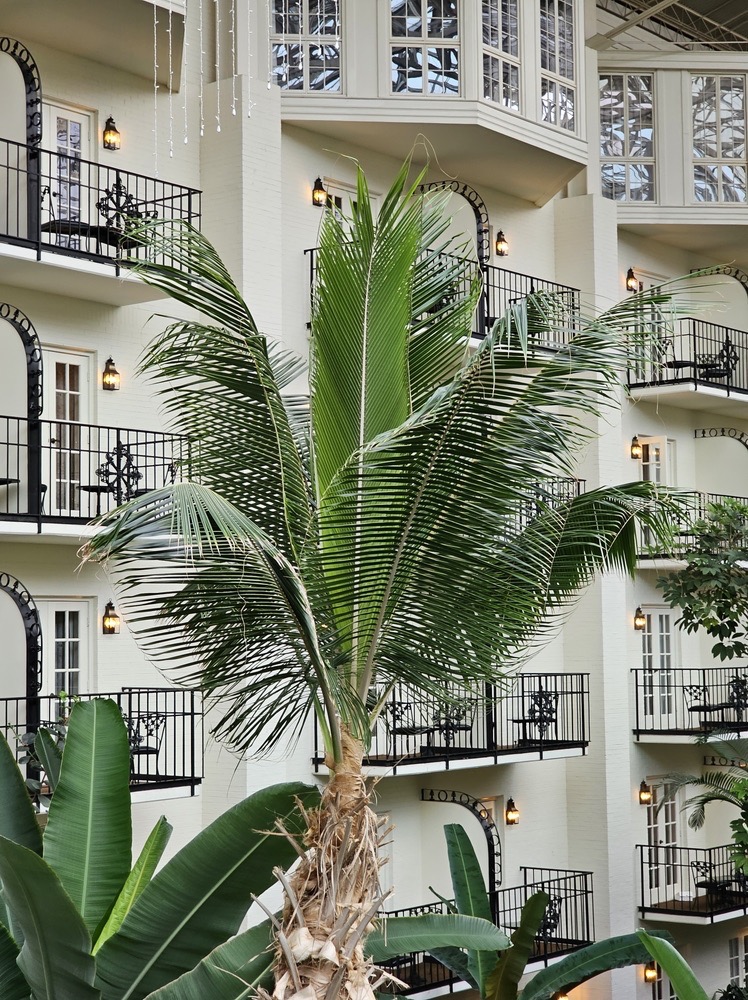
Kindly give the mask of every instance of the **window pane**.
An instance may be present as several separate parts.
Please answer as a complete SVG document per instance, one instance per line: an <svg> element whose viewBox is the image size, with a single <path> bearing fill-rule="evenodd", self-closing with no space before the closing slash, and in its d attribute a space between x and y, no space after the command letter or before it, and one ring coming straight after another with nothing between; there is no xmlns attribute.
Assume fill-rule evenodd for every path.
<svg viewBox="0 0 748 1000"><path fill-rule="evenodd" d="M418 93L423 92L423 72L421 62L421 49L414 47L399 47L391 49L391 69L392 91L399 93L403 92Z"/></svg>
<svg viewBox="0 0 748 1000"><path fill-rule="evenodd" d="M428 67L428 92L438 94L457 94L459 89L458 68L458 52L457 48L435 47L429 47L427 51Z"/></svg>
<svg viewBox="0 0 748 1000"><path fill-rule="evenodd" d="M628 156L654 157L653 93L652 82L652 76L643 76L631 75L627 77L628 83Z"/></svg>
<svg viewBox="0 0 748 1000"><path fill-rule="evenodd" d="M302 6L301 0L273 0L273 21L272 30L274 34L301 34Z"/></svg>
<svg viewBox="0 0 748 1000"><path fill-rule="evenodd" d="M340 75L340 50L338 45L330 44L322 46L314 45L309 46L309 89L315 91L323 90L330 92L339 91L341 82Z"/></svg>
<svg viewBox="0 0 748 1000"><path fill-rule="evenodd" d="M626 171L625 164L621 163L604 163L601 169L602 191L603 196L616 200L625 200L626 194Z"/></svg>
<svg viewBox="0 0 748 1000"><path fill-rule="evenodd" d="M692 79L693 148L694 157L716 157L717 151L716 77L697 76Z"/></svg>

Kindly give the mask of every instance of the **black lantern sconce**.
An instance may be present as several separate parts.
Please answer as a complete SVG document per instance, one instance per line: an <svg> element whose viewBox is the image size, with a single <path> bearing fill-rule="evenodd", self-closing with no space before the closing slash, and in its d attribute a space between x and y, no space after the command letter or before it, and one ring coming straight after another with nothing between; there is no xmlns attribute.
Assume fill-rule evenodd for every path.
<svg viewBox="0 0 748 1000"><path fill-rule="evenodd" d="M653 984L657 982L658 978L658 969L655 962L650 962L644 965L643 976L644 982L648 984Z"/></svg>
<svg viewBox="0 0 748 1000"><path fill-rule="evenodd" d="M113 602L109 601L105 607L104 614L102 620L102 633L106 635L120 634L120 619L116 612Z"/></svg>
<svg viewBox="0 0 748 1000"><path fill-rule="evenodd" d="M109 391L115 391L120 389L120 375L116 368L112 357L110 356L105 363L104 370L102 374L102 389Z"/></svg>
<svg viewBox="0 0 748 1000"><path fill-rule="evenodd" d="M505 812L505 819L506 825L516 825L519 823L520 815L519 811L512 797L507 800Z"/></svg>
<svg viewBox="0 0 748 1000"><path fill-rule="evenodd" d="M109 116L106 121L103 132L103 148L106 150L115 151L120 149L121 145L121 137L120 133L116 127L116 124L112 116Z"/></svg>
<svg viewBox="0 0 748 1000"><path fill-rule="evenodd" d="M569 1000L568 994L562 990L553 994L552 1000Z"/></svg>
<svg viewBox="0 0 748 1000"><path fill-rule="evenodd" d="M326 207L328 200L328 196L326 190L320 177L316 177L312 191L312 204L317 207Z"/></svg>
<svg viewBox="0 0 748 1000"><path fill-rule="evenodd" d="M640 460L642 457L642 445L637 436L636 435L631 439L630 455L633 460Z"/></svg>
<svg viewBox="0 0 748 1000"><path fill-rule="evenodd" d="M509 245L504 233L503 230L499 230L496 237L495 244L495 254L500 257L505 257L509 255Z"/></svg>
<svg viewBox="0 0 748 1000"><path fill-rule="evenodd" d="M639 786L638 799L640 805L648 805L652 804L653 796L652 788L643 779Z"/></svg>
<svg viewBox="0 0 748 1000"><path fill-rule="evenodd" d="M646 626L646 617L641 607L639 605L634 612L634 621L633 626L635 631L644 631Z"/></svg>
<svg viewBox="0 0 748 1000"><path fill-rule="evenodd" d="M627 272L626 277L626 287L627 291L635 293L643 290L643 283L637 279L637 278L632 267L630 267Z"/></svg>

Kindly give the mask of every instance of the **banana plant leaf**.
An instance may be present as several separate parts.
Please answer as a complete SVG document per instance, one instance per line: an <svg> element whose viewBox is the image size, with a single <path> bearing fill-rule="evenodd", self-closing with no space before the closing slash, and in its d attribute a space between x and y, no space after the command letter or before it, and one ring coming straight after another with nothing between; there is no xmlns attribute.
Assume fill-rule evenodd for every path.
<svg viewBox="0 0 748 1000"><path fill-rule="evenodd" d="M650 960L649 952L636 932L597 942L561 959L556 963L538 972L521 993L521 1000L550 1000L558 992L565 992L602 973L618 968L645 963ZM673 941L667 931L652 932L655 939L667 943ZM687 1000L679 993L680 1000Z"/></svg>
<svg viewBox="0 0 748 1000"><path fill-rule="evenodd" d="M55 738L46 728L40 728L36 734L34 748L44 770L51 791L54 792L58 783L62 759L62 751Z"/></svg>
<svg viewBox="0 0 748 1000"><path fill-rule="evenodd" d="M150 881L169 841L173 828L167 821L165 817L161 816L151 832L116 901L104 926L96 937L93 949L94 956L105 942L118 930L126 916L145 887Z"/></svg>
<svg viewBox="0 0 748 1000"><path fill-rule="evenodd" d="M673 989L680 1000L709 1000L708 995L698 981L689 965L670 942L643 931L638 931L638 936L649 954L657 962L667 975Z"/></svg>
<svg viewBox="0 0 748 1000"><path fill-rule="evenodd" d="M490 922L492 918L486 887L477 857L469 837L459 824L447 824L444 828L448 856L456 907L459 913L477 917ZM473 981L478 983L482 996L485 992L488 978L495 969L498 959L496 949L484 952L473 944L468 946L468 967Z"/></svg>
<svg viewBox="0 0 748 1000"><path fill-rule="evenodd" d="M484 1000L516 1000L520 980L525 972L534 944L535 936L539 928L550 898L546 892L533 893L522 908L519 925L511 937L511 947L500 955L498 962L485 983L483 994Z"/></svg>
<svg viewBox="0 0 748 1000"><path fill-rule="evenodd" d="M256 995L257 987L271 988L272 982L272 929L270 921L266 921L227 941L215 949L192 970L148 996L147 1000L213 1000L248 1000Z"/></svg>
<svg viewBox="0 0 748 1000"><path fill-rule="evenodd" d="M222 815L181 850L146 886L116 933L105 942L97 954L98 982L105 1000L139 1000L194 968L207 954L237 932L252 896L264 892L274 882L273 867L289 867L297 854L286 838L277 835L276 818L282 820L287 831L300 833L302 825L297 800L308 809L320 801L317 790L300 783L286 783L261 790Z"/></svg>
<svg viewBox="0 0 748 1000"><path fill-rule="evenodd" d="M41 855L42 851L42 837L24 780L13 753L4 736L0 733L0 802L4 803L0 811L0 835Z"/></svg>
<svg viewBox="0 0 748 1000"><path fill-rule="evenodd" d="M442 947L472 948L482 950L498 951L509 947L509 941L506 935L490 921L462 914L426 914L418 917L394 917L381 920L366 938L366 949L375 962L381 962L393 957L420 951L429 951Z"/></svg>
<svg viewBox="0 0 748 1000"><path fill-rule="evenodd" d="M17 965L17 958L19 954L19 949L5 926L0 923L0 1000L29 1000L30 987Z"/></svg>
<svg viewBox="0 0 748 1000"><path fill-rule="evenodd" d="M455 947L446 947L442 948L431 948L428 953L453 973L456 977L470 985L476 991L480 992L480 986L474 978L470 969L467 953Z"/></svg>
<svg viewBox="0 0 748 1000"><path fill-rule="evenodd" d="M17 963L27 982L34 1000L100 1000L101 994L94 986L95 962L90 953L91 939L85 924L54 872L36 853L5 838L0 838L0 877L7 906L23 932L24 940Z"/></svg>
<svg viewBox="0 0 748 1000"><path fill-rule="evenodd" d="M116 703L106 698L75 704L70 717L59 780L50 808L44 839L44 859L56 873L93 936L121 891L131 867L131 802L129 786L130 758L126 731L120 710Z"/></svg>

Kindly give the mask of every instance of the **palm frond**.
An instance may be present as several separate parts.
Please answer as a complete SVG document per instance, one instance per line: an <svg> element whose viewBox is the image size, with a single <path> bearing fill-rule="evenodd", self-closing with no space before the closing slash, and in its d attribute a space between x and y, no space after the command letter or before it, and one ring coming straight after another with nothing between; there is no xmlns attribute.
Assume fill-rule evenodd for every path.
<svg viewBox="0 0 748 1000"><path fill-rule="evenodd" d="M272 347L256 333L181 321L171 325L148 347L140 367L158 387L170 425L193 441L190 476L214 490L254 520L288 556L301 547L309 527L311 504L308 481L281 390L303 371L303 364L294 356Z"/></svg>

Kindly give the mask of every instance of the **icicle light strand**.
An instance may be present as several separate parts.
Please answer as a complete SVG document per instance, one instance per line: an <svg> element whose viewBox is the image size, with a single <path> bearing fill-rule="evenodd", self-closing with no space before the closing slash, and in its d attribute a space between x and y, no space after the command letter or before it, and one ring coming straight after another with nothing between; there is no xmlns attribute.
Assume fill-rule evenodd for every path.
<svg viewBox="0 0 748 1000"><path fill-rule="evenodd" d="M173 134L174 117L173 110L173 57L172 34L173 23L172 16L172 9L170 5L168 12L168 23L167 27L168 45L168 78L169 100L169 157L173 158L174 149Z"/></svg>
<svg viewBox="0 0 748 1000"><path fill-rule="evenodd" d="M154 171L155 177L159 177L158 160L158 92L159 88L158 79L158 58L157 31L159 22L157 18L157 9L154 3L153 34L153 53L154 75L154 125L153 129L154 143Z"/></svg>
<svg viewBox="0 0 748 1000"><path fill-rule="evenodd" d="M247 16L247 117L251 118L252 106L252 51L253 35L252 26L253 12L250 7Z"/></svg>
<svg viewBox="0 0 748 1000"><path fill-rule="evenodd" d="M231 23L230 27L231 43L232 81L232 100L231 107L232 115L236 116L237 98L237 88L236 90L237 78L236 49L236 9L235 0L231 0Z"/></svg>
<svg viewBox="0 0 748 1000"><path fill-rule="evenodd" d="M271 90L272 74L272 61L271 26L271 19L270 4L269 0L266 0L266 17L267 39L267 89Z"/></svg>
<svg viewBox="0 0 748 1000"><path fill-rule="evenodd" d="M215 59L216 81L216 131L221 133L221 104L220 95L221 73L221 63L220 40L221 27L220 6L220 0L214 0L215 16Z"/></svg>
<svg viewBox="0 0 748 1000"><path fill-rule="evenodd" d="M199 47L200 51L199 60L199 104L200 126L200 137L204 135L205 124L204 113L204 59L205 53L204 49L203 28L204 19L203 14L203 0L199 0L199 25L198 29L199 35Z"/></svg>
<svg viewBox="0 0 748 1000"><path fill-rule="evenodd" d="M182 109L184 118L183 123L183 143L188 144L188 73L187 69L190 61L189 56L190 44L188 40L188 27L187 18L189 7L185 8L184 31L184 49L181 74L183 101Z"/></svg>

